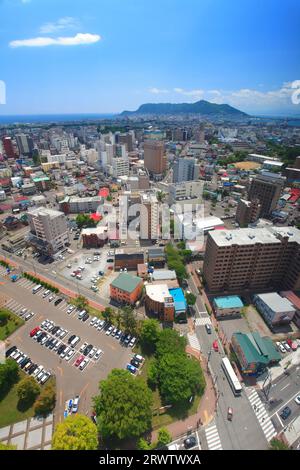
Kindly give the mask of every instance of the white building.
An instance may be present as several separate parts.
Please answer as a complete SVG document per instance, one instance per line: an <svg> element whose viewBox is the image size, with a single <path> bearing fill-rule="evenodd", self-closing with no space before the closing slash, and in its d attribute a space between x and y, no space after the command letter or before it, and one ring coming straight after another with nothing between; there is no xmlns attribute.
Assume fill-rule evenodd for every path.
<svg viewBox="0 0 300 470"><path fill-rule="evenodd" d="M141 200L140 223L140 238L146 240L154 240L159 238L160 229L159 206L156 196L153 194L148 194L144 193L146 194L142 194Z"/></svg>
<svg viewBox="0 0 300 470"><path fill-rule="evenodd" d="M117 178L121 176L127 176L129 173L129 164L128 160L124 159L120 157L116 157L118 158L113 158L112 165L112 174L114 178Z"/></svg>
<svg viewBox="0 0 300 470"><path fill-rule="evenodd" d="M46 208L36 208L27 212L30 229L30 232L28 241L40 251L47 254L52 255L64 249L69 243L69 234L66 217L62 212Z"/></svg>
<svg viewBox="0 0 300 470"><path fill-rule="evenodd" d="M169 203L172 204L177 200L181 200L191 198L198 198L202 195L204 182L202 181L186 181L181 183L173 184L169 184Z"/></svg>

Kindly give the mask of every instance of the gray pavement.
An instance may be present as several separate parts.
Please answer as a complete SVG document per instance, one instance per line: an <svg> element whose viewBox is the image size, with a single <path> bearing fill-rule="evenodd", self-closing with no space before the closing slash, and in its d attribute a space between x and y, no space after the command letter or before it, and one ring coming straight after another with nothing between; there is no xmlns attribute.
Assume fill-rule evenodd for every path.
<svg viewBox="0 0 300 470"><path fill-rule="evenodd" d="M17 446L17 450L37 450L41 449L46 450L51 448L51 443L54 424L54 418L52 413L47 418L43 419L29 418L20 422L9 425L0 429L0 442Z"/></svg>

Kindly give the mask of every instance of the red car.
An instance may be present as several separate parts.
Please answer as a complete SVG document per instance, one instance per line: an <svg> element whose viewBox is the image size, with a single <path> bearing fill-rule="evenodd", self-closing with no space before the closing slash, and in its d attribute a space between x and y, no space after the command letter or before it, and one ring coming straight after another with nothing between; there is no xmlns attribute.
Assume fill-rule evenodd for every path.
<svg viewBox="0 0 300 470"><path fill-rule="evenodd" d="M32 330L30 332L30 337L33 337L40 329L40 327L38 326L36 327Z"/></svg>
<svg viewBox="0 0 300 470"><path fill-rule="evenodd" d="M219 351L218 344L217 340L216 339L213 343L213 347L214 351L218 352Z"/></svg>
<svg viewBox="0 0 300 470"><path fill-rule="evenodd" d="M289 338L286 340L289 346L291 347L292 345L292 340Z"/></svg>
<svg viewBox="0 0 300 470"><path fill-rule="evenodd" d="M83 355L81 355L76 359L75 366L78 367L85 358L85 356Z"/></svg>

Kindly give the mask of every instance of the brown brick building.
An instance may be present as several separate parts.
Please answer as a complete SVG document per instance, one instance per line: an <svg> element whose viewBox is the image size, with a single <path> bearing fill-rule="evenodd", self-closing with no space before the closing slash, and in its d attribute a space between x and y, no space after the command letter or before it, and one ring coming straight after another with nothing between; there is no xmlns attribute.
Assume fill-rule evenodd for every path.
<svg viewBox="0 0 300 470"><path fill-rule="evenodd" d="M213 293L235 293L271 291L285 289L300 290L300 231L294 227L270 227L266 228L245 229L218 231L209 232L205 251L203 271L208 290Z"/></svg>

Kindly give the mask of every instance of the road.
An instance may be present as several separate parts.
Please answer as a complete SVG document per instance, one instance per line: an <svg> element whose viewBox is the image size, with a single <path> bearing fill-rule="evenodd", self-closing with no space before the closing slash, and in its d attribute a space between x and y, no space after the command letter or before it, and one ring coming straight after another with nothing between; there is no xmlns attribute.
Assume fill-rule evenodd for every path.
<svg viewBox="0 0 300 470"><path fill-rule="evenodd" d="M189 290L197 296L196 309L196 319L195 332L199 341L202 354L208 359L211 368L218 393L215 421L219 434L223 450L240 450L263 449L268 448L268 443L263 430L244 389L240 397L235 397L221 367L221 360L225 354L222 346L213 327L211 334L208 334L205 328L205 322L211 324L210 318L206 311L203 300L202 300L192 274L188 280ZM232 422L227 421L227 413L228 407L232 407L234 416ZM219 352L215 352L212 348L212 344L217 339L219 347Z"/></svg>

